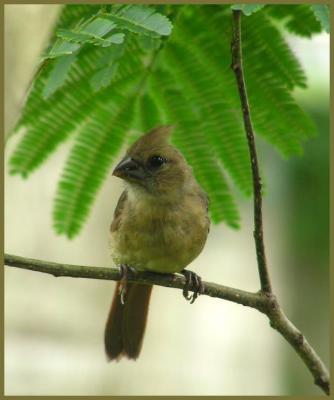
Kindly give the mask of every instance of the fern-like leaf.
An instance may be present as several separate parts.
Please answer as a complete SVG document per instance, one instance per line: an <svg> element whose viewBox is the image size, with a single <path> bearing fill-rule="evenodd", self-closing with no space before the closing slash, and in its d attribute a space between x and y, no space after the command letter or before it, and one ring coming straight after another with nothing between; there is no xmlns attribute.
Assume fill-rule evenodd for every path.
<svg viewBox="0 0 334 400"><path fill-rule="evenodd" d="M91 119L79 133L73 148L66 163L58 188L55 201L53 216L55 230L61 234L65 234L70 238L74 237L80 230L82 225L88 214L97 192L105 178L115 157L118 153L125 139L125 134L131 126L134 106L134 95L129 96L129 88L125 88L125 83L135 84L135 80L131 77L128 81L123 80L120 85L114 85L112 100L108 95L107 91L101 91L95 99L96 105L92 114Z"/></svg>
<svg viewBox="0 0 334 400"><path fill-rule="evenodd" d="M139 98L139 104L138 114L140 118L139 124L138 129L139 127L140 132L148 132L153 128L159 125L163 122L163 118L159 109L156 103L148 92Z"/></svg>
<svg viewBox="0 0 334 400"><path fill-rule="evenodd" d="M77 55L75 53L65 57L61 57L55 64L52 71L49 76L43 90L43 98L47 98L56 92L59 88L63 86L67 78L70 69L75 60Z"/></svg>
<svg viewBox="0 0 334 400"><path fill-rule="evenodd" d="M301 109L293 98L290 92L295 86L304 87L306 83L304 75L298 62L279 32L275 27L270 24L264 13L259 12L243 19L242 30L244 69L253 122L257 133L261 135L272 144L286 157L295 154L300 154L302 150L302 141L315 134L316 130L314 123ZM230 45L230 27L221 23L223 16L218 12L216 7L205 9L210 26L215 36L222 37L221 49L223 46L227 52ZM217 74L222 70L223 66L218 54L212 45L209 56L215 62ZM233 96L235 92L231 91L228 95ZM239 99L234 99L239 103L240 108Z"/></svg>
<svg viewBox="0 0 334 400"><path fill-rule="evenodd" d="M225 88L220 79L215 75L211 75L208 70L203 75L203 65L201 65L201 58L197 58L195 54L190 51L192 50L184 48L184 44L172 43L166 47L165 54L167 64L172 71L180 84L180 90L184 93L185 101L197 111L200 119L203 132L215 155L223 164L225 169L229 172L234 181L243 192L248 195L251 193L251 178L249 164L249 155L242 122L241 113L236 111L226 97L222 95Z"/></svg>
<svg viewBox="0 0 334 400"><path fill-rule="evenodd" d="M330 32L330 13L329 6L326 4L316 4L318 5L313 4L311 7L317 20L319 21L323 29L328 33Z"/></svg>
<svg viewBox="0 0 334 400"><path fill-rule="evenodd" d="M145 35L153 37L166 36L170 35L172 28L170 21L163 15L158 13L153 9L139 5L130 5L121 8L115 13L101 13L102 17L108 19L116 24L120 28L125 29L133 33Z"/></svg>
<svg viewBox="0 0 334 400"><path fill-rule="evenodd" d="M94 110L95 104L92 100L95 92L91 85L91 81L96 73L96 69L103 54L110 51L109 47L102 52L93 46L85 50L72 66L65 85L62 90L45 99L43 93L51 68L45 69L38 78L30 95L24 112L16 128L24 127L27 131L15 150L10 160L10 170L12 174L19 174L26 177L36 168L64 141L82 124L88 119L92 110ZM133 46L129 41L126 58L122 70L118 70L114 78L114 83L137 71L142 64L140 60L132 56Z"/></svg>
<svg viewBox="0 0 334 400"><path fill-rule="evenodd" d="M53 53L54 59L44 61L30 91L16 130L23 128L27 131L16 148L10 160L11 172L26 176L39 166L59 145L73 134L77 134L58 187L54 208L55 230L72 238L79 232L114 159L122 145L133 141L140 134L159 124L171 124L176 126L172 141L183 153L191 165L198 180L209 195L211 217L216 222L223 221L236 228L239 224L239 215L228 183L229 176L243 193L250 194L252 182L239 98L234 76L230 67L231 17L231 6L159 6L159 13L150 7L126 4L104 6L76 5L65 6L56 29L57 34L45 55ZM242 17L242 34L245 75L252 117L256 133L261 135L285 156L301 153L303 141L315 132L314 125L295 102L291 92L297 87L306 87L306 79L299 63L272 22L272 18L283 18L284 23L297 26L293 10L300 14L307 11L308 18L313 18L309 31L314 32L319 24L308 5L289 9L279 8L281 15L273 12L273 6L267 6L247 17ZM165 11L177 22L170 38L161 38L171 32L171 22L160 13Z"/></svg>
<svg viewBox="0 0 334 400"><path fill-rule="evenodd" d="M264 15L255 14L244 20L244 66L250 104L255 130L262 135L286 157L302 153L302 141L316 133L315 125L296 103L289 91L296 85L301 87L305 86L305 78L297 61L288 47L275 28L271 27ZM272 74L271 70L264 71L262 67L253 62L261 56L268 60L268 65L272 65L276 73ZM257 56L253 49L254 43L257 43ZM276 56L272 55L275 50ZM272 51L267 51L271 47ZM269 31L271 35L269 40Z"/></svg>
<svg viewBox="0 0 334 400"><path fill-rule="evenodd" d="M300 36L307 37L311 37L313 34L321 32L321 24L317 20L310 7L310 5L303 4L299 4L281 5L278 4L274 5L268 5L265 9L271 17L282 20L286 27L290 32Z"/></svg>

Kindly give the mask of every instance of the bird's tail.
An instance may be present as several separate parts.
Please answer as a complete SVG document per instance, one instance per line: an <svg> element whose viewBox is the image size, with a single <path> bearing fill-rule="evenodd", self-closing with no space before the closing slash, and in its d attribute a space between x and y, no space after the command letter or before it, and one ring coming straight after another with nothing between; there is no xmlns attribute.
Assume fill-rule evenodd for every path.
<svg viewBox="0 0 334 400"><path fill-rule="evenodd" d="M136 359L139 355L141 348L146 325L150 297L153 285L144 285L136 283L127 283L127 289L124 304L121 303L121 297L119 294L119 288L120 284L118 281L115 291L105 330L105 351L109 361L125 356L131 359Z"/></svg>

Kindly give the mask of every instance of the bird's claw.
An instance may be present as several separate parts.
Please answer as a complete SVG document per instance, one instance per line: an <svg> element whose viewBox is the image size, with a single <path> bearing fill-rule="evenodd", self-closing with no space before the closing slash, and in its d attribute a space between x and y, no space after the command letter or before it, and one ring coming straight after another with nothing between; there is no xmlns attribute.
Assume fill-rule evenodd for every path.
<svg viewBox="0 0 334 400"><path fill-rule="evenodd" d="M186 282L183 289L183 296L184 296L186 300L190 301L190 304L193 304L196 299L199 295L204 293L204 286L201 279L197 274L192 271L186 270L182 270L181 273L185 278ZM189 289L193 287L193 293L189 295Z"/></svg>

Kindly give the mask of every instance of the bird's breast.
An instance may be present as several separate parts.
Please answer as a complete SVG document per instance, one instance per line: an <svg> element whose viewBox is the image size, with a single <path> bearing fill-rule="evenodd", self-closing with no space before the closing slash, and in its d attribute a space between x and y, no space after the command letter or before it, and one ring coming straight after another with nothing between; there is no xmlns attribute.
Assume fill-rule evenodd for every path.
<svg viewBox="0 0 334 400"><path fill-rule="evenodd" d="M167 207L158 205L148 207L140 204L130 204L125 208L117 230L111 233L110 246L113 259L116 264L126 264L140 270L147 270L165 273L179 272L189 264L193 259L197 257L203 248L207 237L208 229L208 220L205 209L201 203L192 201L185 202Z"/></svg>

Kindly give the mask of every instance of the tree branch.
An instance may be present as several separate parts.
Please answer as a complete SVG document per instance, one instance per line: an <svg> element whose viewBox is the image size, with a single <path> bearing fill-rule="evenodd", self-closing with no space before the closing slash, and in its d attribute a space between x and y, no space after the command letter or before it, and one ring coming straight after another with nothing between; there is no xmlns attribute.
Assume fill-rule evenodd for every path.
<svg viewBox="0 0 334 400"><path fill-rule="evenodd" d="M254 236L256 248L257 260L262 292L272 293L271 284L266 260L263 236L262 207L261 184L253 129L248 101L247 92L244 78L243 67L241 41L241 11L237 10L233 10L233 26L232 49L232 68L235 74L241 102L243 115L244 125L246 133L249 150L253 180L254 206Z"/></svg>
<svg viewBox="0 0 334 400"><path fill-rule="evenodd" d="M119 281L120 277L120 270L113 268L71 265L26 258L9 254L5 254L5 265L12 267L51 274L56 277L62 277L84 278ZM242 305L251 307L263 312L267 305L267 298L261 293L253 293L212 283L204 282L204 294L211 297L219 298L237 303ZM128 276L128 282L135 282L179 289L183 289L185 282L183 275L169 274L162 274L150 272L141 272L130 269Z"/></svg>
<svg viewBox="0 0 334 400"><path fill-rule="evenodd" d="M264 311L270 320L270 325L279 332L287 340L300 356L314 377L314 382L329 396L330 386L328 371L319 357L303 335L289 320L285 315L273 293L266 260L263 233L262 210L261 177L260 177L253 129L244 76L243 67L241 36L241 10L233 10L232 39L231 47L232 53L232 68L235 74L242 108L242 112L249 150L253 182L254 208L254 235L261 289L260 293L266 294L268 298L269 307Z"/></svg>
<svg viewBox="0 0 334 400"><path fill-rule="evenodd" d="M315 383L323 389L329 395L329 375L324 365L319 357L299 330L287 319L276 300L272 294L268 295L261 291L256 293L249 292L208 282L203 282L205 295L226 300L253 308L268 316L271 326L279 332L291 345L301 357L315 378ZM120 280L120 274L118 269L112 268L73 265L50 262L26 258L13 255L5 254L5 265L12 267L40 272L50 274L56 277L65 276L63 277L84 278L107 280ZM186 281L182 275L162 274L147 272L130 271L127 281L148 284L152 284L172 288L183 289Z"/></svg>

